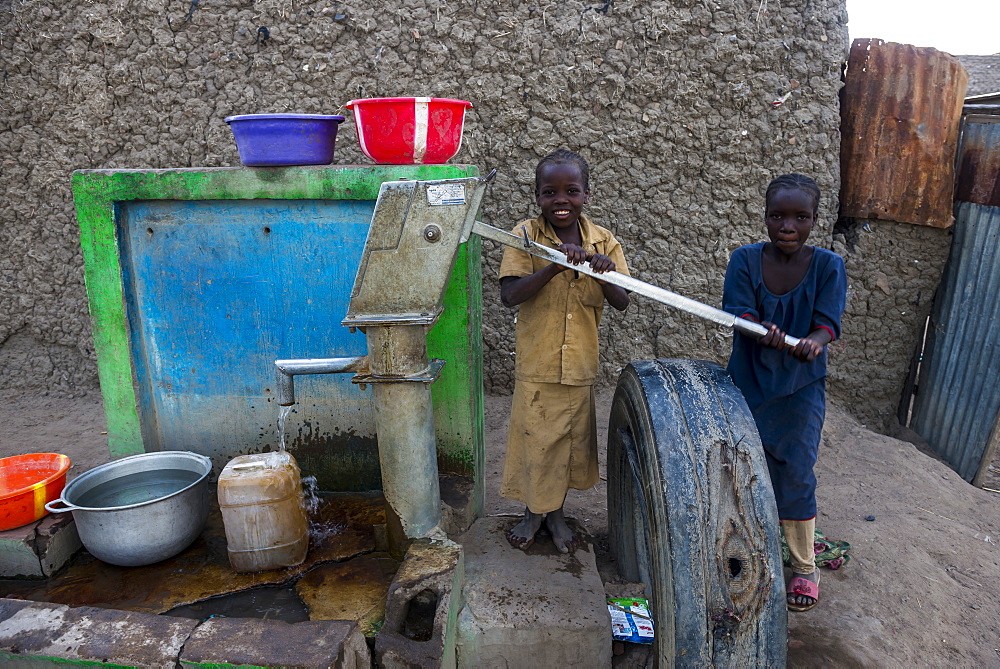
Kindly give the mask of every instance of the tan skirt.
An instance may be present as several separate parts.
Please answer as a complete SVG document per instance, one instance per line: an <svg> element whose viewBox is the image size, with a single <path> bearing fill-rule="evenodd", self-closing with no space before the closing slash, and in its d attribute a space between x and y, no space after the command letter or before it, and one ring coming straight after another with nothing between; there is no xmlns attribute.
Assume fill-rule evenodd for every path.
<svg viewBox="0 0 1000 669"><path fill-rule="evenodd" d="M595 485L599 478L597 444L595 399L592 386L572 386L555 383L540 383L515 381L501 491L505 498L521 501L534 513L546 513L562 507L568 489L587 489Z"/></svg>

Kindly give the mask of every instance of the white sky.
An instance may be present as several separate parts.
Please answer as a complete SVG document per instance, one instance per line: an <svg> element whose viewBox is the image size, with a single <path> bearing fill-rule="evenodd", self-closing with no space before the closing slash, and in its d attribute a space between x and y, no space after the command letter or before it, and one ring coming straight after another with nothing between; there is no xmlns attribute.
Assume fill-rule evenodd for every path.
<svg viewBox="0 0 1000 669"><path fill-rule="evenodd" d="M848 25L851 41L858 38L875 38L922 47L933 47L954 55L984 55L1000 53L1000 0L847 0Z"/></svg>

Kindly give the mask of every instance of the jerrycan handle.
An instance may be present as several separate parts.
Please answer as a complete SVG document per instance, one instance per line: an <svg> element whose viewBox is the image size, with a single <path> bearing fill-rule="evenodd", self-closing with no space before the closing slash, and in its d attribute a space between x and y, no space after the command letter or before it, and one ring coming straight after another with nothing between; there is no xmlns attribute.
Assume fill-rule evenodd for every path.
<svg viewBox="0 0 1000 669"><path fill-rule="evenodd" d="M237 464L232 466L231 469L240 471L252 469L265 468L267 467L267 463L263 460L255 461Z"/></svg>

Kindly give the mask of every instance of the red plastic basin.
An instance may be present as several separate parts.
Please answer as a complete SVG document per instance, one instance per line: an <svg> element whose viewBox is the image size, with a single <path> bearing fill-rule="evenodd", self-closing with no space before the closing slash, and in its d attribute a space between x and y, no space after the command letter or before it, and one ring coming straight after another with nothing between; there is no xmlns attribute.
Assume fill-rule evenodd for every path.
<svg viewBox="0 0 1000 669"><path fill-rule="evenodd" d="M438 164L446 162L457 154L461 146L465 112L472 104L464 100L422 97L396 97L352 100L345 106L353 111L358 140L363 153L378 164Z"/></svg>
<svg viewBox="0 0 1000 669"><path fill-rule="evenodd" d="M9 457L0 459L0 530L7 530L19 527L38 520L48 514L44 504L59 498L66 483L66 476L71 464L69 457L61 454L51 453L35 453Z"/></svg>

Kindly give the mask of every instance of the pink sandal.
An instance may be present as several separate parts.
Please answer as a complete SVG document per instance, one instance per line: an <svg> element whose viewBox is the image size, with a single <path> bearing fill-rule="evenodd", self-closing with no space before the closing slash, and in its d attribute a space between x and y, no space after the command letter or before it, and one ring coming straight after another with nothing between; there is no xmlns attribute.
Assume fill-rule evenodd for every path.
<svg viewBox="0 0 1000 669"><path fill-rule="evenodd" d="M806 611L812 608L818 603L819 597L819 589L818 585L819 575L817 572L817 584L800 575L795 575L790 581L786 589L786 595L797 595L804 596L814 599L811 603L803 605L787 602L787 606L788 610L797 612Z"/></svg>

